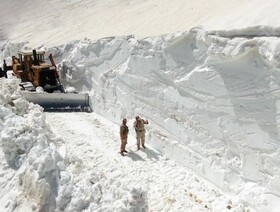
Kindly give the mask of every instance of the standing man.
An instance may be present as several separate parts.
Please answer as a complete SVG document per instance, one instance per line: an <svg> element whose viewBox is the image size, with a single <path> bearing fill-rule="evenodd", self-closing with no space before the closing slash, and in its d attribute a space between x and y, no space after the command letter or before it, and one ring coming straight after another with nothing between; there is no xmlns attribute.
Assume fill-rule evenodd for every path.
<svg viewBox="0 0 280 212"><path fill-rule="evenodd" d="M147 119L145 120L141 119L139 116L135 116L136 120L134 123L134 127L136 132L137 146L137 150L140 150L140 140L142 145L142 146L145 150L146 147L145 146L145 129L144 124L148 124L148 120Z"/></svg>
<svg viewBox="0 0 280 212"><path fill-rule="evenodd" d="M127 150L126 152L125 147L127 143L127 139L129 130L127 124L126 126L127 120L125 117L122 121L122 123L120 127L120 132L121 144L120 153L123 157L124 156L124 152L127 153Z"/></svg>

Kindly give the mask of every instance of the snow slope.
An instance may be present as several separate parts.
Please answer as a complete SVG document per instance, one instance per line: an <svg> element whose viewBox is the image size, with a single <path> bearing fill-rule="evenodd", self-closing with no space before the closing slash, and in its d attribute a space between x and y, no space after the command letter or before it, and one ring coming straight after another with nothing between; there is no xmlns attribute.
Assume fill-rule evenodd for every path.
<svg viewBox="0 0 280 212"><path fill-rule="evenodd" d="M43 45L52 46L66 43L75 39L79 40L86 37L95 40L105 37L134 35L138 38L142 38L150 36L156 36L167 33L173 33L179 31L183 32L195 27L202 25L206 30L227 30L247 28L253 26L266 25L278 28L280 27L279 22L280 17L279 12L280 2L277 0L270 0L265 2L262 0L229 0L225 1L221 0L193 0L189 1L181 0L147 0L143 1L127 0L55 0L43 0L39 1L27 0L23 2L20 0L1 0L1 6L0 39L8 39L13 42L29 42L29 46L33 48L37 48Z"/></svg>
<svg viewBox="0 0 280 212"><path fill-rule="evenodd" d="M52 53L61 69L61 77L64 84L90 94L94 114L47 114L47 124L42 121L40 133L31 131L35 135L48 134L50 147L43 142L45 147L57 157L50 157L51 165L43 163L42 167L50 168L59 185L56 191L48 193L45 201L30 195L28 180L24 181L27 186L18 185L16 180L28 175L19 174L17 169L29 169L32 177L39 175L49 180L48 174L41 175L41 170L29 150L33 146L41 151L41 143L34 142L37 138L27 140L32 143L12 151L12 162L19 164L14 171L2 154L2 189L16 191L1 193L4 210L10 211L28 207L36 210L46 207L51 210L53 206L60 210L108 210L113 208L118 211L135 209L157 211L204 210L221 211L225 210L244 211L278 211L279 205L279 111L279 50L278 1L261 2L256 0L246 1L192 1L187 4L183 1L81 1L43 1L36 7L46 13L31 13L34 1L25 1L25 9L18 13L19 22L15 23L14 17L6 15L20 2L2 2L6 19L0 24L1 44L0 59L8 58L22 48L38 47ZM149 119L150 124L147 128L147 142L150 148L145 152L135 152L132 123L136 114ZM3 152L10 151L3 142L14 144L17 134L6 138L6 131L15 132L13 127L19 121L13 113L13 104L1 108L2 120L1 136ZM130 154L124 158L118 156L118 126L123 116L128 118L131 135L129 142ZM10 103L12 94L5 91L5 81L0 94ZM29 110L19 109L20 116L28 117ZM22 99L15 107L28 107ZM137 175L140 179L134 188L133 180ZM43 22L47 29L36 30ZM130 173L126 179L120 168ZM86 170L97 168L97 175ZM49 191L45 186L53 183L36 185ZM38 117L43 120L45 115L38 111ZM7 204L6 196L15 198ZM29 205L25 201L30 198L34 202ZM142 178L146 185L139 185ZM98 186L91 182L99 181ZM154 195L158 197L157 201L153 200ZM114 161L122 163L123 167ZM27 193L27 199L22 193Z"/></svg>

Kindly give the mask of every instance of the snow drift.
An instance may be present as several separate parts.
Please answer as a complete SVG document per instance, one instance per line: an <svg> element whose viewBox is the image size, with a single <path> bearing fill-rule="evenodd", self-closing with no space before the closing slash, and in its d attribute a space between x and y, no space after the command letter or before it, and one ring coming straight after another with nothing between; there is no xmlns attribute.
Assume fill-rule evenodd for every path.
<svg viewBox="0 0 280 212"><path fill-rule="evenodd" d="M56 165L62 159L52 147L48 145L48 141L51 140L51 135L46 126L43 113L42 108L37 105L28 103L21 95L18 91L18 81L5 81L1 78L1 104L0 108L1 120L1 146L3 151L1 151L1 188L6 190L2 193L1 200L7 202L1 205L1 211L11 211L15 209L26 210L26 208L16 208L23 203L18 194L24 194L28 201L25 206L28 205L34 209L45 210L53 210L55 207L54 201L55 197L58 192L57 188L59 171ZM7 172L3 172L8 166L12 168Z"/></svg>

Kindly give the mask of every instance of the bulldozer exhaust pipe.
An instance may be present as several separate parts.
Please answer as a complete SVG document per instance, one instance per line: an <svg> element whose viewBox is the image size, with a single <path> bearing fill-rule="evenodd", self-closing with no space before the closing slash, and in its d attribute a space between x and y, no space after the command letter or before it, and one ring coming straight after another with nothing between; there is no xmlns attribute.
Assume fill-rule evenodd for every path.
<svg viewBox="0 0 280 212"><path fill-rule="evenodd" d="M34 65L39 65L39 60L38 60L36 51L34 48L33 53L34 61Z"/></svg>

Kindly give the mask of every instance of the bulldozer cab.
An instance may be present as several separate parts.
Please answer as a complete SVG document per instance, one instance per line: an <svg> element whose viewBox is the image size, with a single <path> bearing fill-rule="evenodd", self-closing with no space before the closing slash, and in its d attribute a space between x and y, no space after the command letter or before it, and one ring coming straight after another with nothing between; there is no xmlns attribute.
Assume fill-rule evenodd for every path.
<svg viewBox="0 0 280 212"><path fill-rule="evenodd" d="M18 52L19 56L18 61L23 67L23 69L28 70L33 67L31 66L34 65L40 65L40 63L44 63L45 62L44 57L45 52L43 51L35 51L35 55L34 52L26 52L20 51ZM14 61L13 62L14 64Z"/></svg>

